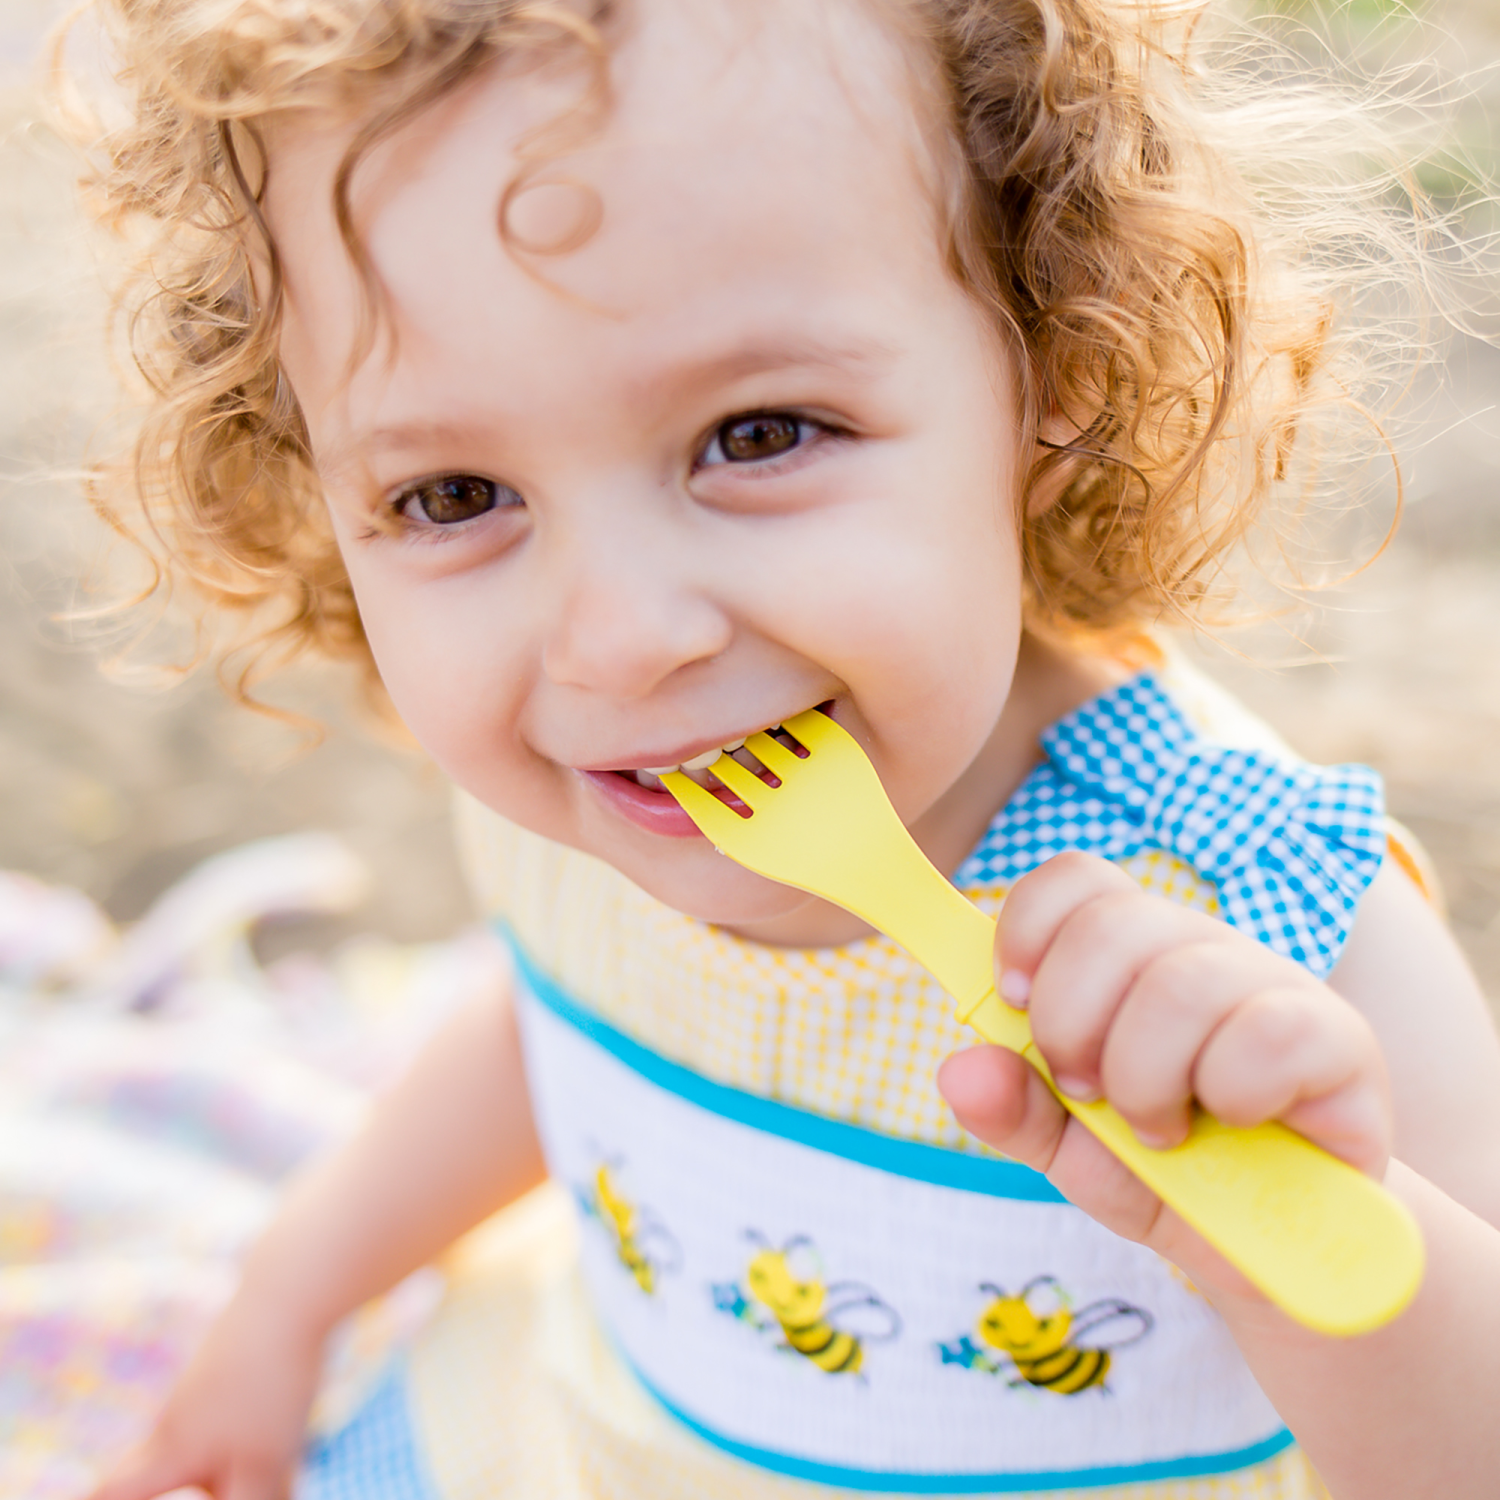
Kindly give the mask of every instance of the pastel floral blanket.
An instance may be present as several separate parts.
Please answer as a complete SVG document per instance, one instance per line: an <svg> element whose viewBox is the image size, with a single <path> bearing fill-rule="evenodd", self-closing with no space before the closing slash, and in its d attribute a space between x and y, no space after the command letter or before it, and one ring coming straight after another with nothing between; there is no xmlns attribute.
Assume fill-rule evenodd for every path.
<svg viewBox="0 0 1500 1500"><path fill-rule="evenodd" d="M484 932L467 932L446 943L401 947L371 939L346 945L326 958L298 956L261 966L249 940L256 925L279 914L348 909L358 901L368 877L347 849L329 836L308 834L246 846L204 863L123 933L81 894L0 871L0 1495L10 1500L65 1500L86 1491L102 1463L142 1433L203 1329L233 1288L238 1262L291 1172L356 1124L373 1090L400 1068L435 1020L491 979L503 958ZM318 1424L349 1410L393 1346L418 1325L441 1291L439 1274L425 1271L355 1318L334 1343Z"/></svg>

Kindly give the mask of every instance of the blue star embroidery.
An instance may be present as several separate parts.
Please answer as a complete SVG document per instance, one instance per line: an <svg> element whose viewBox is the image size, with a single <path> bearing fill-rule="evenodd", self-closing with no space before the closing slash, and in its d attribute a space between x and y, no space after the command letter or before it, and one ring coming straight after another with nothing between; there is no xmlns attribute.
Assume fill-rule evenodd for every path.
<svg viewBox="0 0 1500 1500"><path fill-rule="evenodd" d="M964 1335L952 1343L940 1343L938 1347L942 1365L955 1364L968 1369L977 1369L987 1373L994 1373L996 1366L985 1354L974 1345L968 1336Z"/></svg>
<svg viewBox="0 0 1500 1500"><path fill-rule="evenodd" d="M744 1318L749 1307L737 1283L717 1283L710 1286L711 1293L716 1309L740 1319Z"/></svg>

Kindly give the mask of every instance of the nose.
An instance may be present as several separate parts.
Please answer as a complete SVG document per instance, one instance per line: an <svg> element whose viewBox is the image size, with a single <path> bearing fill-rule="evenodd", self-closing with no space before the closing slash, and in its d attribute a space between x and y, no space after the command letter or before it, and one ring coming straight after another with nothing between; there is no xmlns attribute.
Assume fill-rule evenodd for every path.
<svg viewBox="0 0 1500 1500"><path fill-rule="evenodd" d="M543 669L552 682L618 698L643 698L682 667L718 656L729 646L734 630L729 615L677 565L670 549L633 542L621 545L599 544L570 547L559 571L555 617L543 649Z"/></svg>

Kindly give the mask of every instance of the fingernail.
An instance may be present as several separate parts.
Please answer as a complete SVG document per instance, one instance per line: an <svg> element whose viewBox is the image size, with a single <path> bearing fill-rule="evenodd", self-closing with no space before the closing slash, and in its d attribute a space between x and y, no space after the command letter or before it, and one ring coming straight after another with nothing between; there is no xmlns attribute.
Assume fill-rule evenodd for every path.
<svg viewBox="0 0 1500 1500"><path fill-rule="evenodd" d="M1060 1092L1079 1102L1092 1102L1099 1097L1098 1091L1091 1085L1085 1081L1063 1075L1054 1075L1054 1082Z"/></svg>
<svg viewBox="0 0 1500 1500"><path fill-rule="evenodd" d="M1029 1001L1031 990L1031 980L1026 974L1014 970L1004 970L1000 976L999 991L1001 998L1016 1008L1024 1008Z"/></svg>
<svg viewBox="0 0 1500 1500"><path fill-rule="evenodd" d="M1135 1133L1140 1143L1154 1150L1163 1150L1170 1149L1176 1142L1166 1136L1147 1131L1137 1129Z"/></svg>

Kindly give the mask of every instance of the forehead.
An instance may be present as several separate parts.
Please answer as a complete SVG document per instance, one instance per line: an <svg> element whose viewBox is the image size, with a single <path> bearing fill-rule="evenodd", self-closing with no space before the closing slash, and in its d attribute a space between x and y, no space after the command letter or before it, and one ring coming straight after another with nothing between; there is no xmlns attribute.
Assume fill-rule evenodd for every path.
<svg viewBox="0 0 1500 1500"><path fill-rule="evenodd" d="M937 171L918 64L874 0L640 0L610 47L608 96L596 125L568 146L566 132L585 121L591 78L577 54L505 58L383 139L363 157L351 194L359 233L384 289L398 344L442 330L454 340L557 338L567 323L592 317L595 336L689 337L708 317L734 316L731 293L745 322L807 321L811 301L834 323L842 301L930 276L940 263ZM364 306L361 287L334 221L331 200L335 172L365 118L287 118L268 130L268 219L284 263L289 301L283 343L298 385L331 383L354 343ZM454 328L454 287L461 283L473 300L463 329Z"/></svg>

